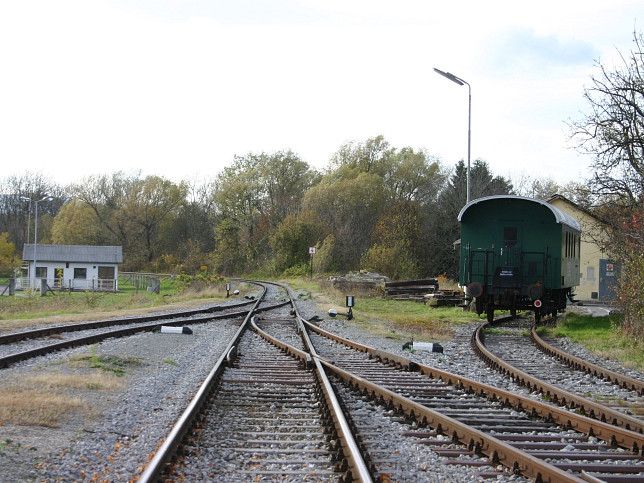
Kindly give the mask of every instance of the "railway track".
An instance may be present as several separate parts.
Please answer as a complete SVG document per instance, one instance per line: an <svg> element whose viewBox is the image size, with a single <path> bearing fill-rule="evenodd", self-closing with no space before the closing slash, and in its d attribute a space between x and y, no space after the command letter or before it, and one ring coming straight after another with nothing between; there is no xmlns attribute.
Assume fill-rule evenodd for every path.
<svg viewBox="0 0 644 483"><path fill-rule="evenodd" d="M224 369L212 396L203 404L207 410L192 427L191 436L184 441L179 449L179 454L162 479L175 481L190 480L250 481L280 476L295 479L313 478L335 480L338 476L336 463L342 459L331 435L323 401L316 389L314 371L298 360L283 352L277 347L268 343L254 332L246 331L238 342L237 356Z"/></svg>
<svg viewBox="0 0 644 483"><path fill-rule="evenodd" d="M246 318L225 352L215 365L193 400L142 474L139 481L154 481L160 477L171 480L213 478L225 481L255 481L271 479L354 481L372 481L361 454L353 438L335 395L324 373L308 353L265 334L251 318L254 309ZM292 325L296 333L300 328L298 318L285 319L284 311L276 313L272 310L273 323ZM297 311L293 303L288 313ZM264 284L274 290L276 284ZM249 331L251 324L256 332Z"/></svg>
<svg viewBox="0 0 644 483"><path fill-rule="evenodd" d="M420 426L429 426L429 430L418 429L407 433L425 444L440 446L434 451L449 458L447 463L497 466L501 464L513 471L543 481L581 481L582 477L592 481L618 481L626 475L635 481L644 477L644 462L640 456L644 439L641 435L564 410L416 363L400 357L334 337L311 325L307 325L321 335L312 338L327 368L365 395L417 421ZM441 436L448 436L452 442L466 445L459 448L444 448L445 441Z"/></svg>
<svg viewBox="0 0 644 483"><path fill-rule="evenodd" d="M607 368L582 359L567 352L558 339L552 337L542 338L538 333L536 326L532 326L530 335L532 340L538 349L570 367L610 382L624 389L637 392L640 396L644 396L644 382L634 377Z"/></svg>
<svg viewBox="0 0 644 483"><path fill-rule="evenodd" d="M515 382L538 392L552 401L593 418L640 433L644 433L644 397L640 394L644 383L602 368L566 354L543 341L538 335L531 321L515 321L479 327L473 337L472 343L476 351L487 364L507 375Z"/></svg>
<svg viewBox="0 0 644 483"><path fill-rule="evenodd" d="M137 333L158 330L160 326L178 326L199 324L226 319L243 319L248 313L247 307L253 303L253 296L239 303L216 305L198 309L185 310L131 317L120 317L104 320L58 325L9 333L0 335L0 368L4 368L16 363L61 350L98 343L103 340L115 337L126 337ZM273 302L258 310L267 310L285 305L287 301L281 300Z"/></svg>
<svg viewBox="0 0 644 483"><path fill-rule="evenodd" d="M356 407L359 402L372 401L410 425L404 434L417 444L429 447L449 464L470 465L483 468L480 476L497 476L500 468L545 482L574 481L623 481L624 475L635 480L644 478L643 435L599 421L526 397L517 395L340 338L302 320L293 305L294 319L274 314L253 321L255 331L282 351L267 347L256 334L248 334L233 343L226 361L200 392L211 394L213 398L199 404L200 408L213 408L215 412L205 414L202 409L182 419L201 422L175 430L179 439L167 439L140 480L151 481L162 471L167 471L168 479L222 476L213 474L213 468L228 472L226 479L297 478L356 480L384 479L397 474L401 459L378 453L378 440L383 441L386 433L376 431ZM332 379L335 390L320 397L324 390L312 390L312 376L305 371L317 366L317 379ZM313 433L314 446L306 447L302 444L296 414L305 413L301 425ZM334 424L332 430L309 408L305 411L306 401L313 403ZM181 458L172 463L174 452L163 449L180 447ZM249 421L236 430L241 414ZM195 461L207 461L203 469L195 468ZM281 426L277 413L291 422ZM333 435L329 441L321 437L329 430ZM355 409L344 413L338 406ZM279 359L286 365L273 363ZM301 386L297 392L292 386Z"/></svg>
<svg viewBox="0 0 644 483"><path fill-rule="evenodd" d="M624 481L644 479L642 456L644 435L590 418L530 397L517 395L382 351L338 338L301 319L287 289L264 283L265 297L254 300L227 347L213 354L213 368L144 471L139 481L220 479L227 481L247 481L255 479L368 481L373 480L432 481L432 464L444 463L473 468L469 474L504 478L501 474L516 473L542 482L569 481Z"/></svg>

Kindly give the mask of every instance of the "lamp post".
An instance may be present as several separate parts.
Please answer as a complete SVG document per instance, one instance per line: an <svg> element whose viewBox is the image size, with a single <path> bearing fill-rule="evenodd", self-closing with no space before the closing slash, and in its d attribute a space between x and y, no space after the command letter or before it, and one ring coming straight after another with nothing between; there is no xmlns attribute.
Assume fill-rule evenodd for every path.
<svg viewBox="0 0 644 483"><path fill-rule="evenodd" d="M47 196L39 200L31 200L30 198L20 197L24 200L27 200L34 203L35 207L35 215L34 238L34 248L33 252L34 264L34 268L30 278L31 282L32 289L36 290L35 281L36 277L37 257L38 226L38 203L44 201L50 201L54 199Z"/></svg>
<svg viewBox="0 0 644 483"><path fill-rule="evenodd" d="M471 191L470 168L471 142L471 87L469 83L453 74L434 68L434 71L444 77L461 86L466 85L468 86L469 95L468 116L468 151L467 170L466 203L469 203L471 199Z"/></svg>

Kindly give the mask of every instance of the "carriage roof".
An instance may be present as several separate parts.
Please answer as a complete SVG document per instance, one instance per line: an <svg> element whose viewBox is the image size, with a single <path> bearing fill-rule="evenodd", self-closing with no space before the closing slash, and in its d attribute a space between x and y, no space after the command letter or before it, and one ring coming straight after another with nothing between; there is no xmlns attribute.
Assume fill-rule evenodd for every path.
<svg viewBox="0 0 644 483"><path fill-rule="evenodd" d="M554 216L556 222L568 226L577 231L581 231L580 223L571 216L545 201L541 200L513 195L494 195L476 199L465 205L461 210L458 216L458 221L461 222L464 215L468 209L475 205L492 200L501 200L505 199L510 200L516 200L535 203L543 206L550 210Z"/></svg>

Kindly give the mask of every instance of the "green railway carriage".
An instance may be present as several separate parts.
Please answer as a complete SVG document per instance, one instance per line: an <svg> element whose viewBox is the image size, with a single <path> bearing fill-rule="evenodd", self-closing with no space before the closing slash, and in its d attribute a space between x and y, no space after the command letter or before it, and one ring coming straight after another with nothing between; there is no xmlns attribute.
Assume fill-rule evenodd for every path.
<svg viewBox="0 0 644 483"><path fill-rule="evenodd" d="M533 310L537 321L544 315L550 314L555 315L566 308L566 298L571 299L573 290L580 282L580 225L575 219L553 206L541 200L508 195L498 195L473 200L460 211L458 218L461 228L459 285L466 287L467 294L475 299L476 310L479 314L486 313L488 320L493 320L495 310L509 310L513 314L520 310Z"/></svg>

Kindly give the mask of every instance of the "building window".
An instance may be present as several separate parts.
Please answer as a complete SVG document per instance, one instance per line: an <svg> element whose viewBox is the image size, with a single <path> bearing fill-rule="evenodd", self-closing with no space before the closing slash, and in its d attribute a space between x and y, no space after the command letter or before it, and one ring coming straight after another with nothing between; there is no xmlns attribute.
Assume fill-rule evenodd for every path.
<svg viewBox="0 0 644 483"><path fill-rule="evenodd" d="M591 266L588 266L587 269L586 277L587 281L595 281L595 267Z"/></svg>
<svg viewBox="0 0 644 483"><path fill-rule="evenodd" d="M35 274L36 278L47 278L47 267L37 267L36 270Z"/></svg>
<svg viewBox="0 0 644 483"><path fill-rule="evenodd" d="M87 269L85 268L74 268L74 279L86 279L87 277Z"/></svg>
<svg viewBox="0 0 644 483"><path fill-rule="evenodd" d="M98 269L98 278L101 279L114 279L115 277L115 267L105 266L99 266Z"/></svg>

